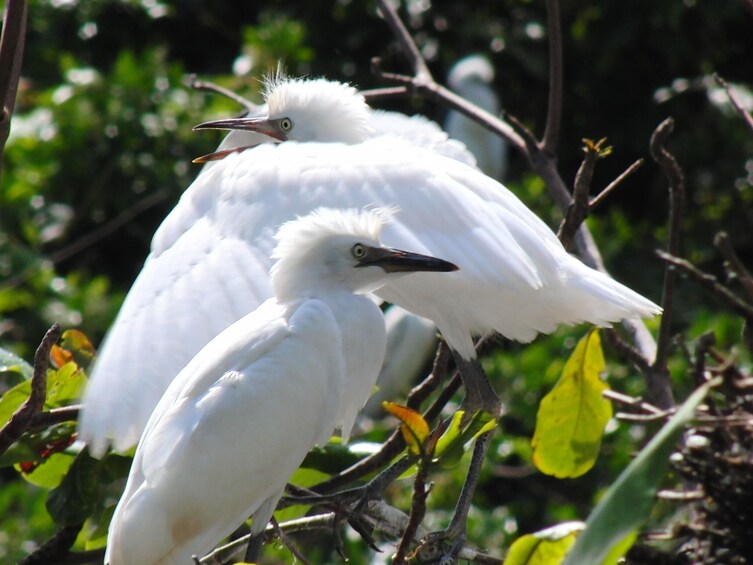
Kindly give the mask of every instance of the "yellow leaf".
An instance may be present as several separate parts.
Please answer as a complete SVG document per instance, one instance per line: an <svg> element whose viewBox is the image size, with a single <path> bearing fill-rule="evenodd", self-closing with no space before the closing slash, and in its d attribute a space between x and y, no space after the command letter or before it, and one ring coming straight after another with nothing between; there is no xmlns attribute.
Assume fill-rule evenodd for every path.
<svg viewBox="0 0 753 565"><path fill-rule="evenodd" d="M505 565L560 565L570 547L574 544L576 537L585 525L581 522L567 522L535 533L522 536L514 541L509 550L505 560Z"/></svg>
<svg viewBox="0 0 753 565"><path fill-rule="evenodd" d="M69 351L61 347L56 344L53 344L50 353L50 359L52 364L56 369L60 369L62 367L67 363L73 361L73 354Z"/></svg>
<svg viewBox="0 0 753 565"><path fill-rule="evenodd" d="M401 423L401 431L408 447L411 452L417 455L423 453L423 449L424 443L429 434L430 430L428 424L422 416L417 412L407 407L399 405L385 400L382 404L385 410L398 419Z"/></svg>
<svg viewBox="0 0 753 565"><path fill-rule="evenodd" d="M598 331L592 329L578 344L575 350L564 366L560 379L552 390L542 399L537 416L536 429L532 440L534 465L543 473L560 478L572 478L582 475L592 467L598 455L603 431L612 414L611 404L602 395L602 391L609 388L599 376L606 369Z"/></svg>

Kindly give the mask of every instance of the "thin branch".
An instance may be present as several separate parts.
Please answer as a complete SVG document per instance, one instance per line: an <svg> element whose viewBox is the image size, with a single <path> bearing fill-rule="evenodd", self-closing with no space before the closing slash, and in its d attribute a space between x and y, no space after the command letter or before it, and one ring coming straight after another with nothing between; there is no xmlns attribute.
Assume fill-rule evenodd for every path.
<svg viewBox="0 0 753 565"><path fill-rule="evenodd" d="M403 565L408 556L408 553L416 538L416 534L424 518L426 511L426 500L428 496L427 482L429 467L429 461L425 459L420 463L414 482L412 502L408 522L404 530L396 552L391 562L396 565Z"/></svg>
<svg viewBox="0 0 753 565"><path fill-rule="evenodd" d="M709 290L718 298L724 302L729 306L749 323L753 323L753 307L745 302L718 281L716 277L702 271L686 260L672 255L657 249L656 253L659 258L666 263L678 269Z"/></svg>
<svg viewBox="0 0 753 565"><path fill-rule="evenodd" d="M685 184L683 171L672 154L665 147L666 142L674 127L673 118L668 118L655 129L650 141L650 149L652 157L660 167L669 184L669 234L667 248L671 255L679 255L681 222L685 193ZM664 276L662 298L663 315L661 319L656 354L649 377L649 391L655 402L666 409L674 403L671 397L671 387L667 366L667 360L671 343L671 323L677 274L674 268L666 268Z"/></svg>
<svg viewBox="0 0 753 565"><path fill-rule="evenodd" d="M596 207L616 188L621 185L622 182L638 170L645 162L643 158L640 158L630 166L601 191L594 198L590 200L589 205L590 210L592 210Z"/></svg>
<svg viewBox="0 0 753 565"><path fill-rule="evenodd" d="M83 523L61 527L52 538L45 542L33 552L20 561L18 565L47 565L51 563L71 563L65 559L70 554L69 550L72 546L82 528Z"/></svg>
<svg viewBox="0 0 753 565"><path fill-rule="evenodd" d="M5 452L29 427L35 415L41 411L46 397L47 372L50 350L53 344L57 342L60 336L61 330L59 324L54 325L47 331L35 353L34 362L34 369L31 384L31 392L29 397L14 413L10 419L0 431L0 454Z"/></svg>
<svg viewBox="0 0 753 565"><path fill-rule="evenodd" d="M752 133L753 131L753 118L742 106L736 95L731 89L728 83L720 76L718 74L714 74L714 79L718 85L722 87L726 92L731 103L737 112L742 118ZM747 0L745 1L751 5L753 5L753 0Z"/></svg>
<svg viewBox="0 0 753 565"><path fill-rule="evenodd" d="M396 10L388 0L378 0L379 9L382 16L388 24L401 45L401 51L406 58L417 80L434 82L431 74L420 51L402 21L397 14Z"/></svg>
<svg viewBox="0 0 753 565"><path fill-rule="evenodd" d="M195 90L219 94L229 99L234 101L245 108L247 112L251 113L259 109L259 105L255 104L249 100L228 89L209 81L199 80L195 74L191 74L186 79L185 84Z"/></svg>
<svg viewBox="0 0 753 565"><path fill-rule="evenodd" d="M596 161L601 157L600 147L604 140L595 144L589 140L584 140L584 158L576 174L571 202L568 208L564 219L558 231L557 236L565 248L570 248L575 234L589 213L589 193Z"/></svg>
<svg viewBox="0 0 753 565"><path fill-rule="evenodd" d="M749 298L753 301L753 278L736 253L726 232L723 231L716 234L714 240L714 244L724 257L726 262L725 266L728 272L737 278L747 293Z"/></svg>
<svg viewBox="0 0 753 565"><path fill-rule="evenodd" d="M29 430L44 429L56 424L71 421L77 421L81 405L73 405L64 407L51 409L50 411L39 412L33 416L29 425Z"/></svg>
<svg viewBox="0 0 753 565"><path fill-rule="evenodd" d="M387 99L402 98L409 97L411 93L407 86L399 86L393 87L379 88L359 91L369 103L376 101Z"/></svg>
<svg viewBox="0 0 753 565"><path fill-rule="evenodd" d="M540 146L542 151L548 155L555 156L559 135L562 110L563 70L563 59L560 10L559 0L546 0L547 18L549 41L549 92L546 125Z"/></svg>
<svg viewBox="0 0 753 565"><path fill-rule="evenodd" d="M27 13L27 0L7 0L4 14L2 32L0 36L0 175L2 171L4 148L10 132L10 126L15 104L22 63L25 41Z"/></svg>

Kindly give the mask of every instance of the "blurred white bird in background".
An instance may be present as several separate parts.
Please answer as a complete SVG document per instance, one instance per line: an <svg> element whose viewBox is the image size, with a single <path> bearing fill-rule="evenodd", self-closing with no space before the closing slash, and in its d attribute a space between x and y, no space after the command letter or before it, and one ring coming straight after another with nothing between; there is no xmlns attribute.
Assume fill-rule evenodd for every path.
<svg viewBox="0 0 753 565"><path fill-rule="evenodd" d="M398 206L401 216L384 228L383 241L389 245L447 259L462 270L449 278L419 274L389 283L377 291L378 296L435 322L460 361L475 360L472 336L496 332L524 343L563 324L587 322L603 326L628 317L650 317L661 311L655 304L568 254L552 231L504 186L469 165L387 134L369 139L370 108L353 88L323 80L280 79L267 87L267 115L220 122L221 126L259 132L288 143L263 144L249 151L232 153L197 177L154 236L151 251L101 349L85 397L80 433L95 455L102 454L111 439L119 451L135 444L151 411L172 379L206 342L272 295L267 276L275 231L281 223L320 206L339 207ZM465 383L472 407L486 407L484 395L495 397L487 382ZM348 422L343 422L344 436L349 433Z"/></svg>
<svg viewBox="0 0 753 565"><path fill-rule="evenodd" d="M480 169L488 175L500 181L504 180L507 172L508 158L508 149L506 140L459 112L451 109L445 121L445 129L450 137L461 141L475 158ZM451 69L448 75L448 84L452 90L470 102L496 116L500 113L500 105L497 95L491 87L495 75L493 67L487 58L482 55L470 55L457 62Z"/></svg>
<svg viewBox="0 0 753 565"><path fill-rule="evenodd" d="M190 564L192 555L203 556L249 517L253 516L252 534L265 528L287 482L313 445L326 443L336 425L358 404L363 405L374 383L384 355L386 335L382 313L371 299L358 294L372 291L385 282L418 271L449 272L457 268L446 261L384 247L379 243L381 229L391 212L320 209L307 216L284 224L278 233L271 278L275 298L265 301L259 308L228 327L199 352L170 385L153 412L137 448L127 485L111 522L105 562L114 565Z"/></svg>

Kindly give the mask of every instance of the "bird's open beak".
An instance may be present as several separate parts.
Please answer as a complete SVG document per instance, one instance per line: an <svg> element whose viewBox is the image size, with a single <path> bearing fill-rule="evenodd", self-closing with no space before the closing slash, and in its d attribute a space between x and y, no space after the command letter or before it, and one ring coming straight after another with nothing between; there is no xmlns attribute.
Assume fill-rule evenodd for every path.
<svg viewBox="0 0 753 565"><path fill-rule="evenodd" d="M218 120L205 122L194 126L193 130L208 129L217 129L238 130L251 131L259 133L281 142L286 141L287 138L274 123L265 117L245 117L241 118L235 118Z"/></svg>
<svg viewBox="0 0 753 565"><path fill-rule="evenodd" d="M425 255L389 248L366 247L367 252L357 265L359 267L376 266L381 267L384 271L389 273L398 272L419 272L423 271L432 272L444 272L457 271L459 268L453 263Z"/></svg>

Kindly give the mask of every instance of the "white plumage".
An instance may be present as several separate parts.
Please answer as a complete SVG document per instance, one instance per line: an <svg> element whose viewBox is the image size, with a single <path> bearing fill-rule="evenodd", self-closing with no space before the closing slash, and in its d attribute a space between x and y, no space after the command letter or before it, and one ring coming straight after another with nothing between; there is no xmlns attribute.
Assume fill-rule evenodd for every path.
<svg viewBox="0 0 753 565"><path fill-rule="evenodd" d="M475 357L471 336L495 331L524 343L563 324L588 322L603 326L624 318L652 316L660 311L656 305L603 274L589 268L567 253L551 230L505 187L467 164L388 135L347 143L337 143L337 130L366 132L370 111L353 89L339 88L340 104L331 104L332 89L324 81L285 81L286 99L304 99L309 106L292 105L299 111L274 105L270 94L267 120L252 121L252 128L277 128L272 134L287 140L307 120L318 125L327 122L327 142L264 144L249 151L231 154L199 176L156 232L151 252L100 351L85 398L80 433L95 455L103 452L111 438L118 450L133 446L159 397L180 369L213 337L272 295L266 273L277 225L320 206L339 207L397 206L400 217L385 227L382 238L386 244L444 258L457 264L462 271L441 278L419 274L387 284L378 295L436 323L451 347L466 359ZM285 134L279 128L282 118L290 119L293 128ZM345 436L349 432L348 422L342 422Z"/></svg>
<svg viewBox="0 0 753 565"><path fill-rule="evenodd" d="M385 281L416 270L450 271L455 266L432 258L400 253L381 247L378 240L385 213L320 210L304 218L287 223L280 230L271 281L275 296L222 332L197 354L168 387L148 421L138 446L125 491L112 518L105 562L114 565L189 564L192 555L202 556L252 514L252 532L264 529L288 480L313 445L326 442L337 423L354 418L353 406L363 404L376 379L384 354L386 336L380 309L369 298L353 294L374 289Z"/></svg>

